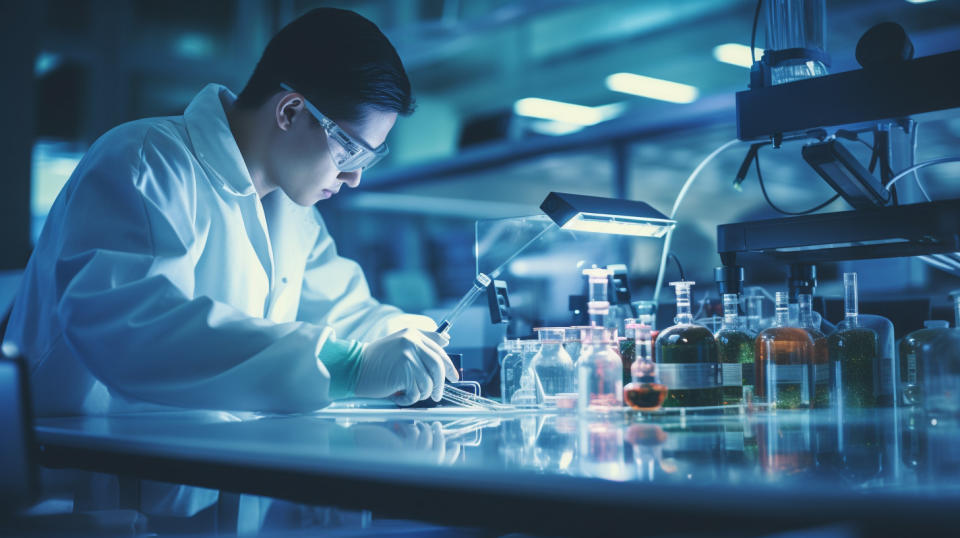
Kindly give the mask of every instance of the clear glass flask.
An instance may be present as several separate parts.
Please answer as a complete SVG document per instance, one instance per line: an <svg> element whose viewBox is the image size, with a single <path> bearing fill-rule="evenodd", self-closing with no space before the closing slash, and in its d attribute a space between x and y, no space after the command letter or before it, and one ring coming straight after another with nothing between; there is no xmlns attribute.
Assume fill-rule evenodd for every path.
<svg viewBox="0 0 960 538"><path fill-rule="evenodd" d="M623 402L622 363L620 357L613 351L613 332L600 326L583 329L581 337L581 352L576 364L578 397L577 408L579 412L608 412L622 408Z"/></svg>
<svg viewBox="0 0 960 538"><path fill-rule="evenodd" d="M715 334L721 364L722 394L724 405L734 405L743 403L744 393L752 394L753 390L754 362L754 346L755 338L745 330L739 315L739 296L735 294L723 294L723 308L724 314L723 323L719 331Z"/></svg>
<svg viewBox="0 0 960 538"><path fill-rule="evenodd" d="M898 347L899 355L899 362L900 402L905 405L916 405L922 402L922 395L921 386L923 377L921 356L923 346L949 331L949 322L942 320L926 320L923 328L907 334L900 342Z"/></svg>
<svg viewBox="0 0 960 538"><path fill-rule="evenodd" d="M810 378L808 382L811 389L811 406L815 408L824 408L829 407L831 399L831 368L828 343L826 335L817 327L812 307L812 294L802 293L798 293L798 318L799 326L808 332L813 342L813 350L808 374Z"/></svg>
<svg viewBox="0 0 960 538"><path fill-rule="evenodd" d="M501 400L505 403L510 403L513 395L520 386L520 382L523 370L523 359L520 340L507 340L505 343L505 354L501 366Z"/></svg>
<svg viewBox="0 0 960 538"><path fill-rule="evenodd" d="M784 292L776 292L776 314L773 326L763 330L756 339L755 386L755 395L762 402L773 404L780 408L794 409L810 407L810 395L808 370L812 359L814 343L806 329L789 326L788 294Z"/></svg>
<svg viewBox="0 0 960 538"><path fill-rule="evenodd" d="M879 346L877 332L859 324L857 277L857 273L844 273L844 291L845 318L838 326L837 330L828 338L830 359L835 365L835 383L838 390L838 401L842 402L845 408L869 408L878 406L878 397L881 391L880 380L881 375L878 357Z"/></svg>
<svg viewBox="0 0 960 538"><path fill-rule="evenodd" d="M960 325L956 325L960 320L960 293L954 292L952 296L955 312L955 327L946 332L923 346L920 354L922 375L921 380L923 407L929 417L938 423L949 420L954 421L960 419Z"/></svg>
<svg viewBox="0 0 960 538"><path fill-rule="evenodd" d="M543 389L545 405L555 406L558 395L574 393L574 362L563 346L565 327L545 327L533 329L538 333L540 346L539 350L532 358L530 367L536 375Z"/></svg>
<svg viewBox="0 0 960 538"><path fill-rule="evenodd" d="M674 325L660 332L656 341L656 357L661 381L669 388L664 407L691 407L720 405L722 400L719 356L717 346L713 333L705 327L694 323L690 302L690 287L696 283L691 281L671 282L675 289L677 306L677 314Z"/></svg>

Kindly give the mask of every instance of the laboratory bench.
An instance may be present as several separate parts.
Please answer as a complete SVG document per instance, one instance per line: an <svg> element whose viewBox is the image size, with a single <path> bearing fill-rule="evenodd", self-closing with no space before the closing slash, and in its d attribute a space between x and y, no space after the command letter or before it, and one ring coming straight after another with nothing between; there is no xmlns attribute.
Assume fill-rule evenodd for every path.
<svg viewBox="0 0 960 538"><path fill-rule="evenodd" d="M549 534L628 534L725 533L748 535L839 525L869 533L914 533L920 528L947 529L960 524L960 428L954 421L931 418L918 409L824 410L784 410L733 408L709 412L670 410L653 415L626 411L597 417L538 411L493 412L454 408L396 410L343 407L301 415L272 415L198 411L96 417L42 418L35 424L41 464L46 468L81 469L125 477L264 496L293 502L369 510L379 515L505 532L518 531Z"/></svg>

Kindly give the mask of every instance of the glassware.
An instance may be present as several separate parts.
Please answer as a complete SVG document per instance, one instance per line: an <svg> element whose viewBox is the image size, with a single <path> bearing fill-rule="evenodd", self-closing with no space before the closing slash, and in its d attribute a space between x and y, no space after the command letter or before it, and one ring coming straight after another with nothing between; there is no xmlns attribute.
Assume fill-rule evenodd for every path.
<svg viewBox="0 0 960 538"><path fill-rule="evenodd" d="M920 354L922 375L921 380L923 406L929 417L938 423L948 419L954 420L960 418L960 326L956 325L960 320L960 293L954 291L952 295L955 311L955 327L951 329L923 346ZM949 448L955 451L955 447Z"/></svg>
<svg viewBox="0 0 960 538"><path fill-rule="evenodd" d="M505 347L506 354L501 365L501 400L505 403L510 403L513 395L520 386L520 382L523 370L523 360L521 344L521 340L506 340Z"/></svg>
<svg viewBox="0 0 960 538"><path fill-rule="evenodd" d="M662 331L656 339L656 358L661 380L670 389L664 404L667 407L681 407L712 406L720 405L722 397L719 356L716 342L712 333L705 327L694 323L690 305L690 287L695 283L691 281L671 282L675 288L677 307L676 324Z"/></svg>
<svg viewBox="0 0 960 538"><path fill-rule="evenodd" d="M533 329L538 333L540 346L538 351L531 360L530 368L536 375L543 389L544 395L544 404L551 406L556 406L557 395L574 393L574 366L573 361L562 345L566 328L560 327L547 327Z"/></svg>
<svg viewBox="0 0 960 538"><path fill-rule="evenodd" d="M635 339L636 358L631 367L631 373L632 381L624 387L624 400L632 408L642 411L654 411L660 409L667 395L668 387L660 382L657 372L656 365L652 360L653 348L650 328L637 325Z"/></svg>
<svg viewBox="0 0 960 538"><path fill-rule="evenodd" d="M744 392L752 393L753 389L754 363L754 344L755 338L744 330L739 315L739 296L735 294L723 294L724 317L722 326L715 336L718 347L718 352L721 364L722 396L724 405L733 405L743 403L744 397Z"/></svg>
<svg viewBox="0 0 960 538"><path fill-rule="evenodd" d="M609 284L612 271L594 266L594 267L583 270L583 274L587 276L588 282L588 301L587 305L589 318L591 326L603 327L609 312L610 305L608 297Z"/></svg>
<svg viewBox="0 0 960 538"><path fill-rule="evenodd" d="M788 294L784 292L776 292L776 316L773 326L763 330L756 339L755 386L755 393L760 401L777 405L775 407L793 409L810 407L809 377L807 372L812 359L814 342L806 329L789 326Z"/></svg>
<svg viewBox="0 0 960 538"><path fill-rule="evenodd" d="M563 346L575 364L579 356L581 348L581 333L583 329L588 328L588 326L573 326L565 329L565 333Z"/></svg>
<svg viewBox="0 0 960 538"><path fill-rule="evenodd" d="M798 303L798 318L799 326L808 332L813 342L813 351L808 372L810 378L808 382L811 389L811 406L815 408L822 408L829 407L831 399L830 367L829 348L826 335L816 327L812 307L812 295L802 292L797 295Z"/></svg>
<svg viewBox="0 0 960 538"><path fill-rule="evenodd" d="M759 295L746 296L747 318L747 329L755 335L758 335L763 329L763 296Z"/></svg>
<svg viewBox="0 0 960 538"><path fill-rule="evenodd" d="M839 399L846 408L869 408L877 406L881 388L878 355L878 337L876 332L860 325L858 318L857 273L844 273L844 290L845 318L828 340L830 359L835 363L836 373L836 386L840 394Z"/></svg>
<svg viewBox="0 0 960 538"><path fill-rule="evenodd" d="M607 412L622 408L623 402L622 364L620 358L613 350L612 332L602 327L590 327L582 331L582 344L580 356L577 361L577 379L578 403L577 407L579 412Z"/></svg>
<svg viewBox="0 0 960 538"><path fill-rule="evenodd" d="M532 359L540 351L540 344L538 340L531 340L519 340L522 363L522 368L517 389L512 396L509 403L521 407L539 407L543 402L543 390L538 378L531 368Z"/></svg>
<svg viewBox="0 0 960 538"><path fill-rule="evenodd" d="M911 332L902 339L899 346L899 378L901 389L900 401L905 405L916 405L921 403L922 396L921 387L923 376L921 368L922 364L920 357L924 343L928 343L949 331L949 322L942 320L926 320L924 324L924 328Z"/></svg>
<svg viewBox="0 0 960 538"><path fill-rule="evenodd" d="M824 0L767 0L766 5L767 30L766 35L766 48L768 52L789 50L796 51L799 57L791 57L771 66L771 83L775 85L829 74L826 65L829 61L825 53L826 28L825 17L826 9Z"/></svg>
<svg viewBox="0 0 960 538"><path fill-rule="evenodd" d="M628 384L631 380L631 368L636 356L636 345L637 331L640 326L637 324L635 319L628 318L625 322L625 336L618 339L619 354L621 358L623 370L623 381L624 385Z"/></svg>

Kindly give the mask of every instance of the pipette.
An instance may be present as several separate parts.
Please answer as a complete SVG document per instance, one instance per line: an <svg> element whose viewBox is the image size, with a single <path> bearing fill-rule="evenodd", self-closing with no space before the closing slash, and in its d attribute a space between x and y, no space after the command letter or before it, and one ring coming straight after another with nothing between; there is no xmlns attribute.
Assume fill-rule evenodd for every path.
<svg viewBox="0 0 960 538"><path fill-rule="evenodd" d="M465 309L471 305L482 292L491 284L492 280L485 273L479 273L476 277L472 287L461 299L456 305L440 322L436 331L437 334L445 335L448 332L451 325L462 313Z"/></svg>

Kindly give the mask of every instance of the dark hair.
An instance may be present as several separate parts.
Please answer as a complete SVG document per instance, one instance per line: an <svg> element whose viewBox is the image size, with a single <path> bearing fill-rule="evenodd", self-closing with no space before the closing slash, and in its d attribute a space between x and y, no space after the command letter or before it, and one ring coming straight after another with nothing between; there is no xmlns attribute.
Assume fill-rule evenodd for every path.
<svg viewBox="0 0 960 538"><path fill-rule="evenodd" d="M285 83L300 92L328 117L348 121L360 119L367 108L407 115L413 112L414 102L409 81L400 58L390 42L374 23L354 12L335 8L315 8L287 25L271 39L246 86L238 96L236 106L240 108L256 108L282 89L279 84Z"/></svg>

